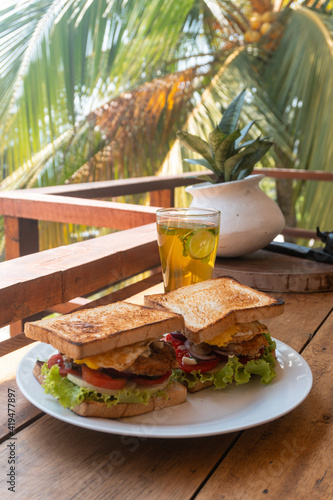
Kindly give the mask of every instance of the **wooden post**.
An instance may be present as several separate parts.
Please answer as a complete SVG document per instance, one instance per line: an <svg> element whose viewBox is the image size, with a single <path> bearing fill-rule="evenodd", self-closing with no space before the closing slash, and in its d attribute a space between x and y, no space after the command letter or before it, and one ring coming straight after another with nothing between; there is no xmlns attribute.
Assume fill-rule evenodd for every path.
<svg viewBox="0 0 333 500"><path fill-rule="evenodd" d="M6 253L6 260L10 260L21 256L39 252L39 244L38 221L36 220L5 216L4 219L5 243ZM23 321L21 320L15 322L10 325L10 336L12 337L22 332L23 330Z"/></svg>
<svg viewBox="0 0 333 500"><path fill-rule="evenodd" d="M174 206L174 189L164 189L166 190L151 191L150 194L150 206L159 207L169 208Z"/></svg>
<svg viewBox="0 0 333 500"><path fill-rule="evenodd" d="M6 247L6 260L8 260L33 253L39 252L39 244L38 221L31 219L26 219L8 216L4 216L5 243Z"/></svg>

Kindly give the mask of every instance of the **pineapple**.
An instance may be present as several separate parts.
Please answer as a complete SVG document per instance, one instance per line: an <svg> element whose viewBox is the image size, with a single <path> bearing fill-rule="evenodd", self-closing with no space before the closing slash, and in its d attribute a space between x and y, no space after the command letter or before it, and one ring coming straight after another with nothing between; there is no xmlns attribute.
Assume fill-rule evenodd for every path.
<svg viewBox="0 0 333 500"><path fill-rule="evenodd" d="M213 176L200 177L200 179L215 183L227 182L231 181L240 180L251 174L255 165L267 152L273 143L266 138L258 138L242 142L252 126L254 122L253 120L240 130L237 126L239 119L245 96L246 89L244 89L231 103L224 113L220 122L217 126L209 135L208 142L195 135L182 131L177 131L177 137L182 144L188 148L200 154L204 158L200 159L185 159L190 163L204 166L213 172Z"/></svg>

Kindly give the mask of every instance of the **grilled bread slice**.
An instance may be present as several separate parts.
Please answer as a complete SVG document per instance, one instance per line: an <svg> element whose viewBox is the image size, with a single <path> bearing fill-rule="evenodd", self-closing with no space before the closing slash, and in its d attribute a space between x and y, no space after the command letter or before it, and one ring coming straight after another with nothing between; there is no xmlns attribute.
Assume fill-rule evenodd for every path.
<svg viewBox="0 0 333 500"><path fill-rule="evenodd" d="M50 344L61 352L74 359L80 359L98 354L102 354L114 349L151 339L157 339L167 332L184 329L184 319L179 315L165 311L159 311L142 306L125 302L117 302L107 305L89 309L84 309L62 316L25 323L25 335L30 338Z"/></svg>
<svg viewBox="0 0 333 500"><path fill-rule="evenodd" d="M157 294L145 296L144 301L146 306L183 315L185 322L184 335L192 342L198 344L202 342L208 342L234 325L240 323L247 323L276 316L283 313L284 303L280 300L242 284L231 277L223 276L177 289L164 294Z"/></svg>

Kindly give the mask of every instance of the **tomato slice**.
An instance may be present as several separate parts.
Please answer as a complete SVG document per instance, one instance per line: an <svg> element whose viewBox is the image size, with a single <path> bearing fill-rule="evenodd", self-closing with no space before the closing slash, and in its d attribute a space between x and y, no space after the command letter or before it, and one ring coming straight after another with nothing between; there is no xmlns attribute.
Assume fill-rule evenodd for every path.
<svg viewBox="0 0 333 500"><path fill-rule="evenodd" d="M194 365L188 364L181 362L179 364L181 369L185 372L190 373L194 371L199 371L203 373L207 372L214 368L219 364L220 360L220 358L204 361L197 361L197 364Z"/></svg>
<svg viewBox="0 0 333 500"><path fill-rule="evenodd" d="M140 376L136 376L131 379L137 384L140 385L145 385L149 386L162 384L162 383L170 377L172 371L168 371L167 373L159 377L155 378Z"/></svg>
<svg viewBox="0 0 333 500"><path fill-rule="evenodd" d="M177 360L181 369L185 372L190 373L194 371L200 371L202 374L216 367L221 360L221 356L216 356L216 358L211 360L200 360L196 359L197 363L195 364L187 364L182 361L183 357L186 356L191 357L191 356L185 346L183 341L179 340L173 338L171 334L168 334L164 339L169 342L174 346L176 353Z"/></svg>
<svg viewBox="0 0 333 500"><path fill-rule="evenodd" d="M184 341L176 339L170 334L167 334L164 338L165 341L172 343L172 345L176 348L180 346L180 345L184 345Z"/></svg>
<svg viewBox="0 0 333 500"><path fill-rule="evenodd" d="M81 371L78 369L74 369L71 367L66 367L65 363L64 366L60 366L59 369L59 373L61 376L65 376L69 373L77 376L81 376Z"/></svg>
<svg viewBox="0 0 333 500"><path fill-rule="evenodd" d="M64 363L63 360L62 355L59 353L52 355L49 359L47 364L49 369L54 365L56 364L60 367L61 365L62 367Z"/></svg>
<svg viewBox="0 0 333 500"><path fill-rule="evenodd" d="M49 369L53 366L57 364L59 367L59 374L63 377L64 377L69 373L80 376L81 374L80 370L76 369L73 368L71 363L66 363L63 358L60 352L56 354L52 355L49 359L47 364Z"/></svg>
<svg viewBox="0 0 333 500"><path fill-rule="evenodd" d="M83 364L82 367L82 379L92 385L102 388L118 390L122 389L126 384L126 378L113 378L109 375L98 370L92 369Z"/></svg>

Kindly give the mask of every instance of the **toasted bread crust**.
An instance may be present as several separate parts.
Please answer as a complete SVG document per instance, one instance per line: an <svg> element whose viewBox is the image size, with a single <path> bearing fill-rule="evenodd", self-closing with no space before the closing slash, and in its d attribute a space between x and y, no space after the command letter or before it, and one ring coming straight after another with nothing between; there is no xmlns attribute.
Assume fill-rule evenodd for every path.
<svg viewBox="0 0 333 500"><path fill-rule="evenodd" d="M41 372L41 368L43 364L44 363L38 362L36 362L33 369L33 374L40 384L42 384L44 381L44 377Z"/></svg>
<svg viewBox="0 0 333 500"><path fill-rule="evenodd" d="M61 352L75 359L79 359L97 354L101 354L113 349L151 338L161 338L165 333L176 330L184 330L184 321L182 317L173 313L157 311L146 307L124 302L118 302L105 306L81 310L63 316L25 323L25 335L30 338L50 344Z"/></svg>
<svg viewBox="0 0 333 500"><path fill-rule="evenodd" d="M152 412L161 409L177 405L186 401L187 395L186 387L176 382L172 382L166 390L167 398L156 397L152 397L149 401L147 405L134 403L125 404L121 403L114 406L108 407L105 403L99 402L83 402L73 408L72 411L77 414L84 417L96 417L113 419L134 416ZM36 362L33 369L33 374L41 385L43 382L44 378L41 372L41 363Z"/></svg>
<svg viewBox="0 0 333 500"><path fill-rule="evenodd" d="M198 343L210 340L223 331L237 323L250 322L277 316L283 312L284 305L283 301L274 298L265 293L260 292L240 283L231 277L224 276L174 290L165 294L158 294L145 296L145 305L157 309L172 312L183 315L185 322L184 334L191 342Z"/></svg>
<svg viewBox="0 0 333 500"><path fill-rule="evenodd" d="M194 393L202 390L209 387L213 386L213 382L211 381L202 382L198 381L193 387L189 388L187 388L187 391L190 393Z"/></svg>
<svg viewBox="0 0 333 500"><path fill-rule="evenodd" d="M186 401L187 391L185 387L176 382L172 382L165 391L169 399L152 397L149 401L147 405L134 403L128 404L124 404L122 403L115 406L109 407L104 403L94 402L82 402L79 406L74 407L72 411L82 416L87 417L116 418L120 418L134 416L143 414L180 404Z"/></svg>

